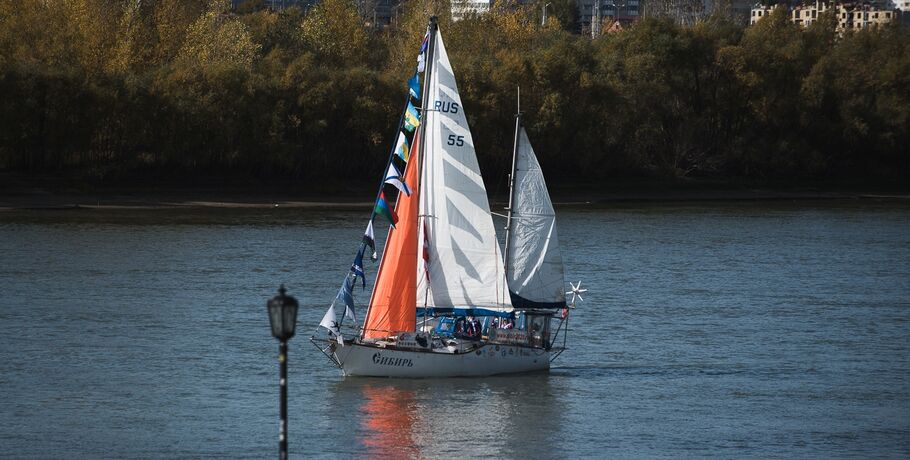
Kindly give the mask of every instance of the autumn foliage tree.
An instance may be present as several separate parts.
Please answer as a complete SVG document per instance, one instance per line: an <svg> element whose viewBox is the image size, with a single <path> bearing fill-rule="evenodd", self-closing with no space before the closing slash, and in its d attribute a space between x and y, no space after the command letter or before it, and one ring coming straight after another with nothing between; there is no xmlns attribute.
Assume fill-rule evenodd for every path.
<svg viewBox="0 0 910 460"><path fill-rule="evenodd" d="M541 25L541 3L496 2L491 12L452 22L450 0L410 0L401 4L390 27L374 28L352 0L324 0L306 11L293 8L275 12L254 3L235 10L227 0L52 0L0 3L0 170L66 174L92 181L187 180L203 175L240 177L246 180L293 180L315 189L372 183L386 162L428 15L438 15L485 175L494 189L502 183L511 158L512 131L519 87L524 120L545 169L555 185L641 177L675 181L696 178L730 181L905 181L910 175L910 35L905 27L883 27L837 34L835 17L823 15L807 30L792 24L783 8L748 29L717 16L687 26L650 18L598 39L573 34L575 1L551 2L548 23Z"/></svg>

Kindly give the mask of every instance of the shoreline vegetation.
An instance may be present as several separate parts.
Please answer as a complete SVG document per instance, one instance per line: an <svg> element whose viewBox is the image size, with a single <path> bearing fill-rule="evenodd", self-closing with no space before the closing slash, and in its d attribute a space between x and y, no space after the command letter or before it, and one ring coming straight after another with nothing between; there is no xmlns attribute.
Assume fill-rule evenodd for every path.
<svg viewBox="0 0 910 460"><path fill-rule="evenodd" d="M162 0L151 2L72 0L64 2L0 2L0 204L6 207L102 203L244 203L275 195L288 202L346 203L369 199L383 172L428 15L451 10L447 1L405 0L392 27L368 28L351 0L323 0L305 12L295 8L273 13L254 0L233 11L227 0ZM545 28L540 25L541 4L498 4L492 12L453 23L447 14L439 14L487 186L494 200L505 190L511 157L516 88L520 85L524 121L557 202L710 196L752 198L877 195L876 190L908 190L910 163L910 28L893 26L836 34L836 17L823 15L807 29L791 23L783 8L748 28L717 15L690 27L657 16L596 39L569 32L576 27L572 0L552 0L551 16Z"/></svg>
<svg viewBox="0 0 910 460"><path fill-rule="evenodd" d="M314 190L294 186L239 184L221 185L193 183L172 183L165 187L142 186L96 187L77 186L59 177L0 173L0 211L107 210L220 209L259 209L282 208L321 210L369 210L374 204L369 200L372 190L367 187L342 189L337 187ZM588 184L557 188L551 191L555 207L609 206L630 203L678 203L736 201L742 202L781 201L807 202L812 201L859 201L910 203L910 190L900 183L887 187L864 184L818 184L795 186L791 184L768 186L698 182L648 182L635 181L615 184L607 187ZM506 206L507 196L503 193L491 194L491 203L496 207Z"/></svg>

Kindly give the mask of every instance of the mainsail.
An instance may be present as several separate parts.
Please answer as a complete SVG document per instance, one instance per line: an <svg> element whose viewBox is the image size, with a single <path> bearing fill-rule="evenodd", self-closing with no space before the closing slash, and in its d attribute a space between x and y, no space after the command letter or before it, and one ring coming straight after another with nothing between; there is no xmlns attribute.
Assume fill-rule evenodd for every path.
<svg viewBox="0 0 910 460"><path fill-rule="evenodd" d="M431 307L481 307L499 310L511 310L501 253L497 240L486 191L479 169L473 142L453 72L441 35L436 32L434 51L431 55L428 98L424 103L425 152L421 178L420 205L421 230L426 232L418 241L418 254L426 258L426 272L418 273L418 302Z"/></svg>
<svg viewBox="0 0 910 460"><path fill-rule="evenodd" d="M541 169L527 135L519 120L517 124L516 145L510 211L509 231L507 238L507 274L512 304L518 308L560 308L566 305L564 287L564 268L559 247L554 211Z"/></svg>

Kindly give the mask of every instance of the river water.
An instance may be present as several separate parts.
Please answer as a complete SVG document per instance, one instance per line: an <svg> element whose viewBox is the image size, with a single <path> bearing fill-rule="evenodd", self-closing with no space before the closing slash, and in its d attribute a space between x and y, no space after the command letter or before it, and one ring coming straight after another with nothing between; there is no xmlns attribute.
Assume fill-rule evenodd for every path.
<svg viewBox="0 0 910 460"><path fill-rule="evenodd" d="M369 212L299 210L96 210L0 212L0 456L14 458L265 458L277 455L277 343L269 334L264 305L282 282L301 303L298 336L290 342L289 393L291 457L432 458L459 456L505 458L677 458L681 457L850 458L910 456L910 207L906 203L863 201L849 202L642 204L559 208L559 229L569 280L581 280L590 291L572 317L569 349L547 374L477 379L415 380L344 378L306 339L324 314L355 253ZM355 293L360 305L370 290ZM376 267L367 263L368 278L373 279Z"/></svg>

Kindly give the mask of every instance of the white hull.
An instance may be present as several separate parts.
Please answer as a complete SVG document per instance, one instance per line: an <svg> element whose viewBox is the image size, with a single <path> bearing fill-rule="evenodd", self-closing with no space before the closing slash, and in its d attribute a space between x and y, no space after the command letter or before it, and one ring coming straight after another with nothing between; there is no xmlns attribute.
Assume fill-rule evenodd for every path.
<svg viewBox="0 0 910 460"><path fill-rule="evenodd" d="M549 370L550 354L548 350L499 344L485 344L476 349L463 353L453 353L403 350L353 343L347 343L343 346L335 347L333 355L347 376L371 376L420 378L443 377L471 377Z"/></svg>

